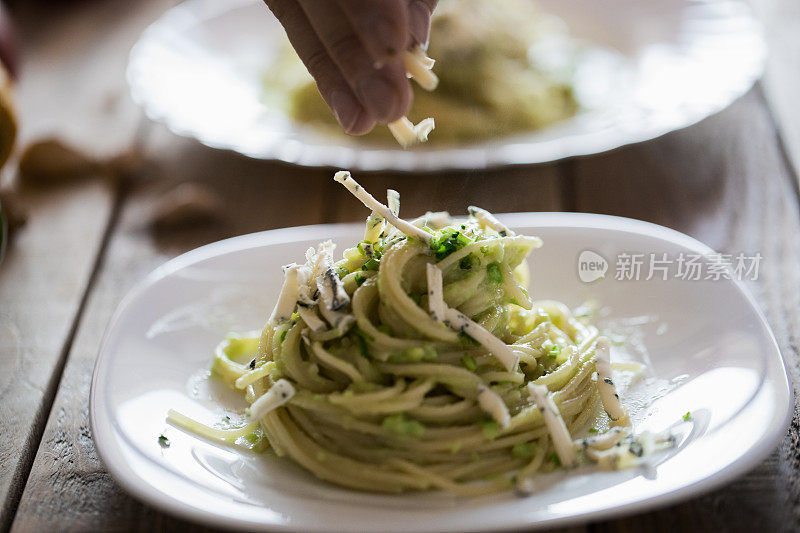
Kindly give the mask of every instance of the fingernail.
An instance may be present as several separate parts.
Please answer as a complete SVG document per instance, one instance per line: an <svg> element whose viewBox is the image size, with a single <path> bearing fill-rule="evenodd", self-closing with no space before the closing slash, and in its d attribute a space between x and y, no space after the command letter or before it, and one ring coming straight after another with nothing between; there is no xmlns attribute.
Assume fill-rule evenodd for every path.
<svg viewBox="0 0 800 533"><path fill-rule="evenodd" d="M373 118L378 121L385 121L393 117L396 105L396 92L392 84L379 73L366 76L358 82L358 89L362 104Z"/></svg>
<svg viewBox="0 0 800 533"><path fill-rule="evenodd" d="M425 49L428 45L430 30L430 10L421 0L415 0L409 6L409 28L411 35L415 42Z"/></svg>
<svg viewBox="0 0 800 533"><path fill-rule="evenodd" d="M331 106L334 113L335 117L344 130L349 133L357 120L360 109L360 105L353 95L348 91L337 89L331 93Z"/></svg>

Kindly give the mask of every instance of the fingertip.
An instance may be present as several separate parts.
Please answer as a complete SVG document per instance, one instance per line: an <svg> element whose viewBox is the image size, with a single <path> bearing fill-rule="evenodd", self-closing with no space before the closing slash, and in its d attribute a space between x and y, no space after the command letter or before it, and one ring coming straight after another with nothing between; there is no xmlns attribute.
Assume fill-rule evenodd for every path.
<svg viewBox="0 0 800 533"><path fill-rule="evenodd" d="M376 123L363 109L358 114L354 122L350 128L344 131L349 135L358 136L367 134L375 127Z"/></svg>
<svg viewBox="0 0 800 533"><path fill-rule="evenodd" d="M331 91L330 102L330 106L336 119L345 132L349 133L359 119L359 115L364 113L363 108L349 88L338 88Z"/></svg>
<svg viewBox="0 0 800 533"><path fill-rule="evenodd" d="M368 133L375 126L376 122L358 101L348 88L339 88L331 91L330 102L331 108L337 120L344 131L349 135L362 135Z"/></svg>

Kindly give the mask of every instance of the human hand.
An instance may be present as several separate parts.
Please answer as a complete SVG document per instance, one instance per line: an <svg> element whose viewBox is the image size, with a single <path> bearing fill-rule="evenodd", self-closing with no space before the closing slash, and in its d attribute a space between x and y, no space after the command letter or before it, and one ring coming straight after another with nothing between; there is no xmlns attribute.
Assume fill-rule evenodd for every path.
<svg viewBox="0 0 800 533"><path fill-rule="evenodd" d="M360 135L367 133L378 123L388 123L406 115L413 95L399 54L415 44L427 45L430 27L430 16L438 0L264 0L283 26L293 47L315 80L322 96L347 134Z"/></svg>

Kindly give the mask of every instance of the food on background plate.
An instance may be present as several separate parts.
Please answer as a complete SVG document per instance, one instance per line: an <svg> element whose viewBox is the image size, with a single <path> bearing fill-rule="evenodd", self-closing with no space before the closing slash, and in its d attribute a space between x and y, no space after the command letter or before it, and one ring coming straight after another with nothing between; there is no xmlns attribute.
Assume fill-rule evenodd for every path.
<svg viewBox="0 0 800 533"><path fill-rule="evenodd" d="M579 108L572 86L578 48L559 19L542 13L530 2L522 0L446 0L440 2L432 19L431 42L427 54L436 59L436 71L439 81L435 91L414 89L414 101L408 117L413 124L430 116L436 119L436 131L429 141L435 144L455 144L538 129L575 115ZM294 119L333 133L341 134L334 118L294 52L287 47L266 72L263 79L265 101L287 111ZM377 128L364 138L368 141L388 143L392 140L388 130Z"/></svg>
<svg viewBox="0 0 800 533"><path fill-rule="evenodd" d="M560 301L535 301L528 292L527 256L543 243L538 237L517 235L486 210L470 206L468 220L453 219L446 212L429 213L411 222L399 218L399 194L388 190L386 205L375 199L344 170L334 177L372 212L367 219L364 240L345 250L342 260L334 261L334 244L328 240L306 252L304 262L285 265L282 290L263 332L229 335L215 350L212 374L247 398L246 424L233 428L210 428L171 409L168 422L213 441L261 450L269 448L328 482L359 490L391 493L441 489L465 496L481 495L515 488L520 495L536 491L536 475L589 463L609 470L643 464L651 452L673 445L672 434L634 433L611 374L611 343L584 317L574 314Z"/></svg>

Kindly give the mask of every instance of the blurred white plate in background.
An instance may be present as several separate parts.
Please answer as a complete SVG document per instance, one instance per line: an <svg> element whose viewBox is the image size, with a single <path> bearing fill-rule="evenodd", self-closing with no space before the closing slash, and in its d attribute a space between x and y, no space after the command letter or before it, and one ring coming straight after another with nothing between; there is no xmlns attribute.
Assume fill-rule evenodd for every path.
<svg viewBox="0 0 800 533"><path fill-rule="evenodd" d="M572 36L589 44L598 53L587 53L580 62L576 90L591 106L572 118L540 130L452 147L421 147L411 151L363 142L343 135L329 135L295 122L280 109L270 109L262 102L264 70L284 46L285 33L261 0L190 0L174 8L147 29L132 50L127 74L134 100L143 106L149 118L166 124L174 133L194 138L207 146L235 151L251 157L309 166L326 166L359 170L433 171L547 162L570 156L598 153L651 138L690 125L724 108L748 90L762 73L765 52L760 28L745 4L737 1L651 0L539 0L539 7L564 19Z"/></svg>
<svg viewBox="0 0 800 533"><path fill-rule="evenodd" d="M610 262L621 253L664 254L709 254L712 250L683 234L644 222L600 215L561 213L525 213L500 216L506 224L523 233L542 236L545 245L532 253L532 293L538 298L558 298L573 307L592 297L606 309L601 328L620 331L650 367L644 378L620 391L638 430L662 430L677 422L678 447L652 460L652 468L605 472L586 467L536 478L538 490L528 498L518 498L511 492L483 498L459 498L437 492L391 496L358 492L326 484L285 460L212 444L165 424L170 407L210 424L223 418L222 404L235 409L213 379L206 379L214 347L228 332L261 328L283 283L280 266L301 257L306 249L329 237L341 246L363 238L363 223L280 229L238 237L205 246L167 262L131 291L113 317L103 341L94 374L90 399L92 431L100 457L112 475L132 494L156 508L208 525L264 531L343 532L379 531L385 533L501 531L553 526L641 511L708 491L752 469L770 453L785 434L791 413L792 395L782 357L766 322L740 283L728 279L688 281L675 278L618 282L613 263L605 277L587 285L578 279L578 257L589 248ZM157 439L163 432L172 444L162 449ZM681 421L688 410L693 420Z"/></svg>

